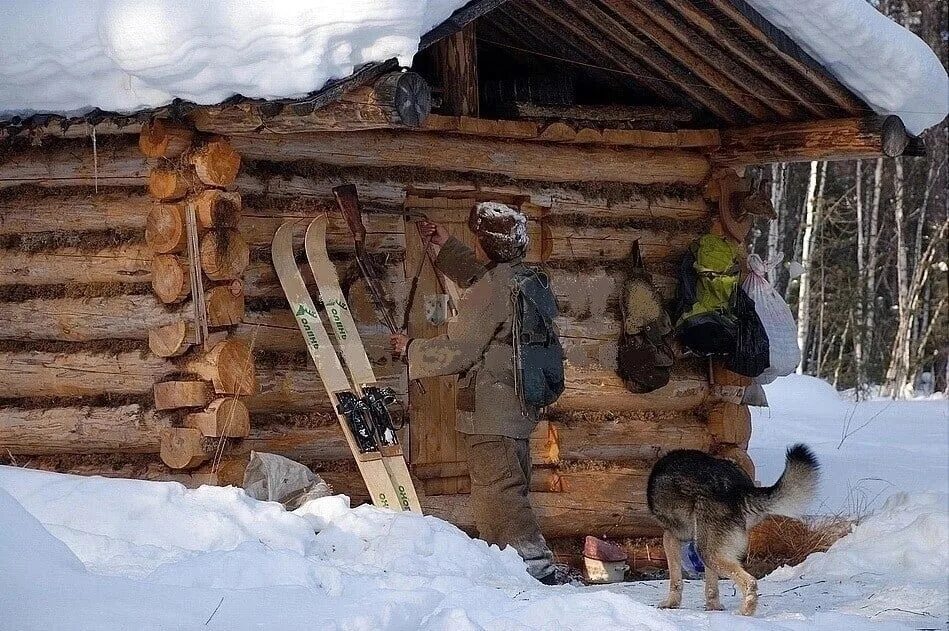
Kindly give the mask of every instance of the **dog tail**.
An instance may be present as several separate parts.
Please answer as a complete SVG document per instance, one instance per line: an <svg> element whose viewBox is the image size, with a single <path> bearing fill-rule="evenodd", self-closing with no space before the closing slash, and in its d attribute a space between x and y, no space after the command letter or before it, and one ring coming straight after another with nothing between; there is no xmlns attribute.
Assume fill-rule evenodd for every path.
<svg viewBox="0 0 949 631"><path fill-rule="evenodd" d="M772 514L794 517L801 516L816 494L819 480L819 465L815 456L806 445L797 444L787 449L785 469L778 481L773 486L756 488L754 492L746 498L746 506L749 513L761 515Z"/></svg>

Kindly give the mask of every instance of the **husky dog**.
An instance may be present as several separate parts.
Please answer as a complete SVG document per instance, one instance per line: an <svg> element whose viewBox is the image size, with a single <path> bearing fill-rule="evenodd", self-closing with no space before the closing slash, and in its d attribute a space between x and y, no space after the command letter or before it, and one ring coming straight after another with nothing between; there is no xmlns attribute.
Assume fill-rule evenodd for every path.
<svg viewBox="0 0 949 631"><path fill-rule="evenodd" d="M683 585L681 559L681 543L693 540L706 568L705 577L706 610L723 610L719 599L718 580L720 576L732 579L743 594L738 614L754 615L758 600L756 580L741 567L747 552L747 529L769 514L799 517L816 493L819 476L819 464L808 447L798 443L787 450L785 470L776 484L769 487L756 487L750 477L734 463L696 450L675 450L662 457L653 467L648 481L647 494L649 510L664 529L663 544L669 568L670 582L669 596L659 607L676 609L681 603Z"/></svg>

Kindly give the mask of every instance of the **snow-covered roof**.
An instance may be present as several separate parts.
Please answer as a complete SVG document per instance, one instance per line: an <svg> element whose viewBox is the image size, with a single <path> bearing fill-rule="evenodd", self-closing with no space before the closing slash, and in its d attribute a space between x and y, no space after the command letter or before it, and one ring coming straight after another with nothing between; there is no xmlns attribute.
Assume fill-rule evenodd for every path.
<svg viewBox="0 0 949 631"><path fill-rule="evenodd" d="M466 4L466 0L314 0L307 2L264 0L43 0L41 11L32 0L7 0L0 4L0 115L39 113L76 114L96 108L107 111L131 112L163 106L176 98L201 104L218 103L236 94L264 99L301 97L321 88L327 81L347 76L362 64L396 58L408 66L423 36ZM728 0L736 6L751 7L805 51L877 113L900 115L909 131L917 134L943 120L949 108L949 80L938 58L921 39L884 16L864 0ZM781 104L811 111L834 106L800 92L796 105ZM768 119L761 114L781 102L750 92L738 100L759 99L766 109L746 122ZM536 12L532 1L509 0L507 6ZM661 76L657 81L667 87L675 83Z"/></svg>
<svg viewBox="0 0 949 631"><path fill-rule="evenodd" d="M865 0L745 0L767 20L783 31L842 83L860 97L878 113L899 115L910 133L917 134L939 123L949 112L949 78L939 59L930 47L913 33L886 17Z"/></svg>
<svg viewBox="0 0 949 631"><path fill-rule="evenodd" d="M467 0L238 0L42 0L4 0L0 5L0 113L77 113L95 108L107 111L129 112L163 106L177 98L202 104L218 103L236 94L257 98L301 97L321 87L330 79L346 77L362 64L396 58L404 65L410 65L422 35L447 18Z"/></svg>

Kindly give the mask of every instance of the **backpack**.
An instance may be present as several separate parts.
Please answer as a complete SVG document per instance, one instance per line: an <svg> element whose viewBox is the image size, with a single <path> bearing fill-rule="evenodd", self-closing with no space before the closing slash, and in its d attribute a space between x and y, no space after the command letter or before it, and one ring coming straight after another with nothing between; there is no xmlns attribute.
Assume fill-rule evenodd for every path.
<svg viewBox="0 0 949 631"><path fill-rule="evenodd" d="M739 287L738 247L716 235L706 234L691 245L680 266L678 282L677 332L683 344L697 354L707 356L731 354L736 347L738 335L738 321L734 308L736 292Z"/></svg>
<svg viewBox="0 0 949 631"><path fill-rule="evenodd" d="M564 353L554 321L558 314L556 300L550 288L549 276L544 272L521 265L515 268L512 298L514 308L513 331L513 344L515 355L515 387L523 404L535 408L543 408L555 402L564 389Z"/></svg>

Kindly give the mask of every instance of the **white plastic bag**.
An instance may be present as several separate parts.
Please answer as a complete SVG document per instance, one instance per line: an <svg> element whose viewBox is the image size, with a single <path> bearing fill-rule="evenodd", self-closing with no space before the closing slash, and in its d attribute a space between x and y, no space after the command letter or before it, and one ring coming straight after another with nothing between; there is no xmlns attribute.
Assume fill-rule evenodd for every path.
<svg viewBox="0 0 949 631"><path fill-rule="evenodd" d="M797 327L793 316L787 304L767 279L767 270L779 264L780 260L765 264L758 255L751 254L747 261L749 272L742 284L743 289L754 302L756 311L768 336L770 366L754 380L760 384L770 383L779 377L791 374L797 367L801 360L801 353L797 341Z"/></svg>

